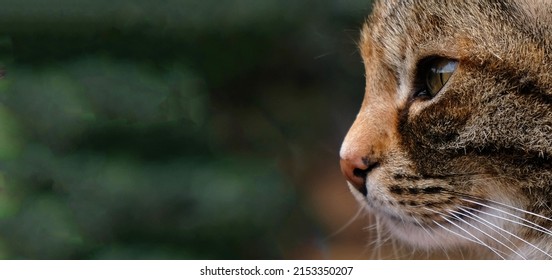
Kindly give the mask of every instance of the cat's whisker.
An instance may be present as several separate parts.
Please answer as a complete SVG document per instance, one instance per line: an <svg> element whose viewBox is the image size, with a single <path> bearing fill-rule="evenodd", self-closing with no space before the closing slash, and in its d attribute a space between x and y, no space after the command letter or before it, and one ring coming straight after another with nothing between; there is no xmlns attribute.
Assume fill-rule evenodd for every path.
<svg viewBox="0 0 552 280"><path fill-rule="evenodd" d="M519 216L511 213L489 205L487 204L477 202L472 200L460 198L463 200L481 206L506 214L506 215L514 217L532 225L540 229L546 233L547 233L552 236L552 231L541 226L537 224Z"/></svg>
<svg viewBox="0 0 552 280"><path fill-rule="evenodd" d="M374 249L376 250L372 252L372 259L377 259L381 260L382 259L381 250L383 245L382 238L382 228L380 219L377 215L376 218L376 238L375 243L376 247Z"/></svg>
<svg viewBox="0 0 552 280"><path fill-rule="evenodd" d="M536 230L542 233L544 233L548 235L552 235L549 230L544 230L538 227L533 227L535 226L530 225L514 220L510 219L497 215L493 214L471 207L465 207L465 209L470 209L468 210L478 212L480 213L497 218L503 220L510 222L529 228Z"/></svg>
<svg viewBox="0 0 552 280"><path fill-rule="evenodd" d="M447 228L439 223L440 222L434 221L433 222L433 223L441 228L446 231L461 238L465 239L469 241L480 245L484 245L485 244L480 244L482 243L475 240L460 234Z"/></svg>
<svg viewBox="0 0 552 280"><path fill-rule="evenodd" d="M431 233L424 227L422 223L421 223L414 217L413 217L415 222L422 230L426 232L429 237L440 247L447 258L448 259L450 260L450 257L446 250L441 243L437 242L437 241L432 233Z"/></svg>
<svg viewBox="0 0 552 280"><path fill-rule="evenodd" d="M552 258L552 255L551 255L533 244L522 238L490 222L483 218L476 215L465 209L461 208L460 210L467 214L471 216L475 219L505 233L510 235L511 236L528 245L544 254L550 258Z"/></svg>
<svg viewBox="0 0 552 280"><path fill-rule="evenodd" d="M329 235L326 239L330 239L341 233L348 228L360 217L362 213L367 213L364 209L363 207L359 207L359 208L355 214L350 218L348 222L347 222L341 227L333 233Z"/></svg>
<svg viewBox="0 0 552 280"><path fill-rule="evenodd" d="M424 176L427 177L434 179L449 178L468 177L468 178L471 177L481 175L486 175L486 173L450 173L446 174L429 174Z"/></svg>
<svg viewBox="0 0 552 280"><path fill-rule="evenodd" d="M445 216L446 215L441 214L441 217L450 224L461 230L470 236L477 241L478 241L478 243L487 248L496 254L496 255L505 260L504 256L503 256L500 254L504 252L501 252L487 244L478 238L467 230L452 221Z"/></svg>
<svg viewBox="0 0 552 280"><path fill-rule="evenodd" d="M384 250L390 246L393 251L393 257L399 259L401 258L400 250L397 246L396 241L391 234L388 228L382 225L381 218L375 215L375 221L370 228L376 233L375 239L370 242L367 249L369 248L373 250L370 256L370 259L383 259L384 255L387 259L389 256L383 254Z"/></svg>
<svg viewBox="0 0 552 280"><path fill-rule="evenodd" d="M396 259L400 259L400 256L399 251L396 246L395 239L391 239L391 243L393 251L394 257ZM401 221L404 225L405 223L404 218L401 215Z"/></svg>
<svg viewBox="0 0 552 280"><path fill-rule="evenodd" d="M446 217L451 215L447 215L426 207L425 209L431 212L435 213L439 215L446 221L457 228L470 236L472 238L469 238L461 234L446 228L438 223L439 222L434 221L434 223L451 233L452 233L465 239L481 245L485 247L493 252L498 256L503 259L505 259L500 253L498 250L485 243L474 235L449 219Z"/></svg>
<svg viewBox="0 0 552 280"><path fill-rule="evenodd" d="M552 221L552 218L549 218L532 212L510 205L496 201L491 200L487 199L480 199L482 200L490 202L494 204L497 204L501 206L509 208L513 210L519 211L530 215L534 216L550 221Z"/></svg>
<svg viewBox="0 0 552 280"><path fill-rule="evenodd" d="M447 228L436 221L433 221L435 225L439 226L439 227L448 232L452 234L461 238L485 247L489 249L503 259L505 259L503 256L498 253L493 249L486 244L483 243L483 242L472 239L463 235L452 230ZM456 226L460 228L462 227Z"/></svg>
<svg viewBox="0 0 552 280"><path fill-rule="evenodd" d="M449 210L449 212L466 217L466 218L470 218L488 228L501 237L509 242L513 246L517 249L519 250L519 247L509 238L493 227L498 227L490 222L460 207L459 210L463 212L461 212L454 210ZM511 235L513 234L511 233L507 232ZM504 229L499 228L502 230Z"/></svg>
<svg viewBox="0 0 552 280"><path fill-rule="evenodd" d="M456 214L449 211L450 215L458 220L463 222L472 228L480 232L494 241L503 246L517 255L521 258L525 260L526 258L515 250L509 246L505 244L499 240L483 230L475 226L467 221ZM447 219L443 217L446 221Z"/></svg>
<svg viewBox="0 0 552 280"><path fill-rule="evenodd" d="M384 245L388 242L394 239L392 237L389 233L390 232L386 232L386 236L383 240L382 238L382 244Z"/></svg>
<svg viewBox="0 0 552 280"><path fill-rule="evenodd" d="M497 205L521 212L550 221L552 221L552 218L548 217L535 213L510 205L500 202L488 199L478 197L471 195L458 192L454 191L447 190L443 192L445 192L460 196L467 198L469 198L480 201Z"/></svg>
<svg viewBox="0 0 552 280"><path fill-rule="evenodd" d="M377 230L377 225L375 221L374 222L375 216L373 215L368 215L368 226L364 227L363 230L367 232L369 237L367 241L361 254L361 255L366 256L369 258L374 259L373 255L374 255L373 251L374 251L376 240L374 240L374 234ZM366 211L367 214L366 207L362 207L362 209ZM372 251L372 254L368 253Z"/></svg>
<svg viewBox="0 0 552 280"><path fill-rule="evenodd" d="M396 241L395 239L391 239L391 244L394 256L396 259L400 259L400 256L399 251L397 247Z"/></svg>

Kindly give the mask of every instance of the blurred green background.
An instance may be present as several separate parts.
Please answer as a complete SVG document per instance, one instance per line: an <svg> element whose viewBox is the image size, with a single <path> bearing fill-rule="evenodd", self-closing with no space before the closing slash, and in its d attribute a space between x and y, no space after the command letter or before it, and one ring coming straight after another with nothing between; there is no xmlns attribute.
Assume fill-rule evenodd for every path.
<svg viewBox="0 0 552 280"><path fill-rule="evenodd" d="M364 84L363 69L356 45L358 31L370 9L370 0L319 0L315 1L247 0L134 0L49 0L0 0L0 61L4 77L0 80L0 258L9 259L267 259L348 257L347 253L337 254L332 232L345 224L355 207L339 174L338 159L339 146L360 105Z"/></svg>

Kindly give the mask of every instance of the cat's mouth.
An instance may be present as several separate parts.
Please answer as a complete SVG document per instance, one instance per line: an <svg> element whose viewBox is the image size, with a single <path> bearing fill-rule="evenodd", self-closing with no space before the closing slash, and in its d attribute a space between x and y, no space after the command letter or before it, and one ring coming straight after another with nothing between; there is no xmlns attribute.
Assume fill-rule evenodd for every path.
<svg viewBox="0 0 552 280"><path fill-rule="evenodd" d="M447 224L451 221L455 222L461 219L455 217L447 218L440 214L436 212L429 212L421 214L419 213L414 214L408 212L402 215L399 215L394 213L390 213L384 209L382 210L375 209L370 211L385 222L394 226L395 227L416 227L422 229L436 229L440 227L439 225Z"/></svg>
<svg viewBox="0 0 552 280"><path fill-rule="evenodd" d="M515 217L506 210L498 209L495 205L508 205L508 202L493 200L461 192L444 184L439 188L427 188L438 185L425 182L416 186L408 185L400 188L404 191L393 190L399 185L388 186L379 184L374 180L368 182L373 184L367 184L368 191L366 196L353 186L349 186L354 196L368 212L374 214L377 218L377 227L381 223L393 237L415 247L431 249L436 248L448 248L470 244L485 244L485 242L493 242L505 232L510 232L512 228L505 227L507 223L521 223L522 217ZM400 201L413 201L413 203L400 203ZM419 191L408 191L415 188Z"/></svg>
<svg viewBox="0 0 552 280"><path fill-rule="evenodd" d="M426 229L442 228L444 226L459 224L464 224L477 218L477 214L484 213L483 204L475 202L471 202L457 198L453 198L449 196L440 200L433 197L420 191L418 201L412 200L407 203L400 199L382 199L376 196L370 195L366 195L352 186L349 186L352 192L358 201L365 206L368 212L372 213L383 220L395 226L401 226L416 227ZM419 189L424 191L424 188Z"/></svg>
<svg viewBox="0 0 552 280"><path fill-rule="evenodd" d="M423 212L406 212L399 214L394 213L393 210L367 206L370 210L386 228L392 236L408 244L422 248L451 247L462 244L473 242L479 238L484 238L475 228L481 218L481 214L485 211L484 207L478 206L469 212L463 208L453 208L446 210L432 210L427 209Z"/></svg>
<svg viewBox="0 0 552 280"><path fill-rule="evenodd" d="M443 226L455 225L465 223L469 223L477 219L477 214L483 212L482 206L474 206L475 208L468 211L463 208L451 209L442 212L430 209L425 213L406 213L403 215L392 214L386 211L375 211L376 215L388 220L388 223L392 223L396 226L402 225L413 226L425 229L434 229L443 228ZM448 213L450 214L445 214L444 212Z"/></svg>

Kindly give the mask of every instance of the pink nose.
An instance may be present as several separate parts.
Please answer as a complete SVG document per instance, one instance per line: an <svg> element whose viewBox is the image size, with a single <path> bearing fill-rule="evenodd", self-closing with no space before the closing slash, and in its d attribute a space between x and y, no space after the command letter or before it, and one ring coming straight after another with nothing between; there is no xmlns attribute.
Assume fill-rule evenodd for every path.
<svg viewBox="0 0 552 280"><path fill-rule="evenodd" d="M356 157L352 158L342 158L340 161L341 170L344 175L349 182L358 190L362 193L366 195L366 177L369 172L373 169L378 166L378 163L371 163L367 158Z"/></svg>

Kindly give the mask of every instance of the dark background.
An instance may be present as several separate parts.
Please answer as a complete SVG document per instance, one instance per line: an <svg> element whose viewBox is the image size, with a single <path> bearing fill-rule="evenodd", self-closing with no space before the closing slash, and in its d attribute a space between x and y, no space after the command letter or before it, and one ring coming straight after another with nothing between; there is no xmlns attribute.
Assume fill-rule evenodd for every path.
<svg viewBox="0 0 552 280"><path fill-rule="evenodd" d="M340 143L360 106L364 85L363 68L356 44L359 30L372 5L369 0L318 0L314 1L248 0L158 1L102 0L0 1L0 60L5 76L0 82L0 258L11 259L303 259L366 258L366 238L362 220L344 231L337 231L352 218L357 208L339 172L338 153Z"/></svg>

